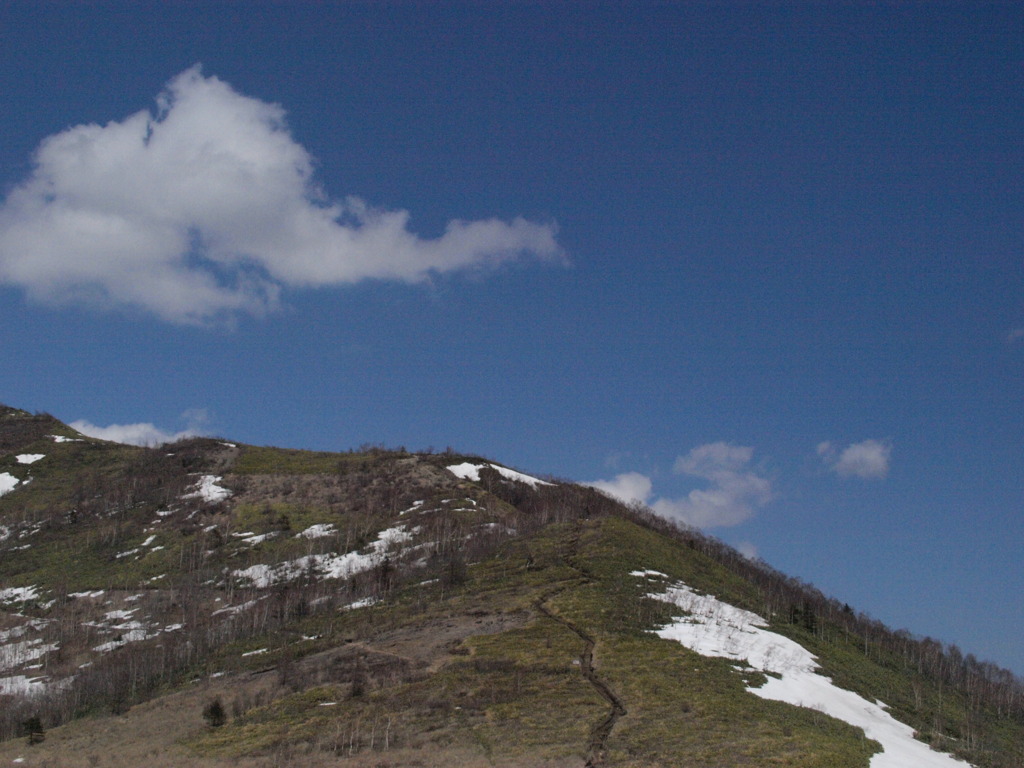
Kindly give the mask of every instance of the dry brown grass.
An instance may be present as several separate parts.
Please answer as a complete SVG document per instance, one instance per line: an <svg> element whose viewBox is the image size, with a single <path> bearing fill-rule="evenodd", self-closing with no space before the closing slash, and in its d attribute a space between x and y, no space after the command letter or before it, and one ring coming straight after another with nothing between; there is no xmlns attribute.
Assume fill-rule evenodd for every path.
<svg viewBox="0 0 1024 768"><path fill-rule="evenodd" d="M542 755L519 755L515 757L487 756L483 750L454 745L448 748L434 746L429 750L402 748L353 754L334 754L302 744L284 746L269 754L250 757L222 757L214 755L199 755L183 744L209 730L200 713L204 704L218 696L227 704L244 690L254 697L260 690L279 693L275 675L238 675L198 683L186 690L134 707L123 715L84 718L48 731L42 743L30 747L24 738L0 743L0 766L17 765L26 768L229 768L417 768L576 768L576 763L546 760Z"/></svg>
<svg viewBox="0 0 1024 768"><path fill-rule="evenodd" d="M218 695L228 699L234 692L231 684L219 680L197 684L186 690L139 705L120 716L87 717L48 731L42 743L30 746L22 739L0 743L0 765L10 765L18 758L23 758L22 766L44 768L94 768L100 766L112 768L178 768L213 764L197 760L187 751L178 745L179 741L201 732L208 727L202 719L201 710L204 703Z"/></svg>

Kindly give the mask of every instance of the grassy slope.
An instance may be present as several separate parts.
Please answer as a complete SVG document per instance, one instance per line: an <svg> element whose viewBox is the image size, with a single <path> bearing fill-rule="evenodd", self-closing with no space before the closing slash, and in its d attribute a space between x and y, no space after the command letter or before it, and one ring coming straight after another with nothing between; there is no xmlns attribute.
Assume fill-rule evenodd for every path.
<svg viewBox="0 0 1024 768"><path fill-rule="evenodd" d="M652 568L753 611L761 608L756 589L709 558L624 519L615 517L551 525L506 543L493 555L439 582L401 587L384 603L369 609L311 615L271 634L232 643L200 661L177 693L135 708L119 719L99 718L91 729L78 722L52 731L46 742L27 751L21 743L0 743L0 762L24 755L28 765L139 765L139 755L177 755L168 765L583 765L594 727L608 714L609 704L581 673L582 633L593 639L596 671L628 711L616 722L602 754L606 765L700 765L866 766L875 746L854 729L811 711L759 699L743 690L756 676L745 678L724 660L704 658L645 631L668 620L670 607L643 597L646 585L629 571ZM204 521L218 524L220 543L209 541L196 528L157 531L157 550L122 559L115 555L143 542L162 497L149 492L129 513L87 520L73 531L44 528L30 535L31 549L3 552L4 586L38 584L65 591L139 587L175 567L192 550L213 552L210 571L297 556L308 547L293 534L314 523L333 522L344 541L357 544L386 523L405 498L369 484L352 510L327 495L303 496L302 482L321 484L362 472L395 472L391 458L373 454L327 454L242 446L227 469L253 496ZM33 480L22 492L0 499L0 521L28 524L87 497L100 476L128 477L141 459L139 450L95 441L56 444L44 434L74 434L62 425L39 422L17 453L46 453L47 459L27 467L0 456L0 470ZM820 626L814 632L784 623L775 627L813 650L836 682L884 701L926 735L935 723L956 739L967 708L960 697L939 690L894 659ZM1020 724L993 718L987 734L994 755L1020 754L1024 731ZM222 697L231 716L228 726L210 731L198 714L214 695ZM255 547L241 547L231 533L282 531L282 535ZM188 476L180 466L167 472L165 495L172 498L187 486ZM159 711L175 722L172 728L151 728ZM475 512L464 510L449 515L469 527ZM467 483L463 490L483 501L487 495ZM503 504L491 498L490 518ZM127 737L134 742L130 750L116 746Z"/></svg>
<svg viewBox="0 0 1024 768"><path fill-rule="evenodd" d="M510 542L498 556L469 567L467 582L453 589L437 584L411 585L380 606L329 616L310 616L289 631L232 645L204 663L205 670L230 670L163 700L175 727L148 733L141 740L154 753L174 755L178 765L583 765L592 727L605 716L609 706L581 674L578 661L584 644L578 635L537 611L537 600L596 639L595 662L598 673L621 698L629 713L617 722L607 746L605 764L628 766L668 764L709 765L865 766L872 747L856 730L813 713L747 695L742 676L724 661L704 658L637 628L666 618L664 605L642 599L643 584L627 572L651 566L674 576L718 584L723 577L712 563L625 521L611 519L597 522L552 525L526 539ZM23 755L31 766L58 759L60 764L95 765L129 765L138 758L140 744L122 751L116 745L133 723L152 723L160 711L152 702L88 730L78 722L52 731L47 741L28 750L20 743L0 744L0 759ZM208 729L197 716L204 704L219 694L230 713L262 699L251 688L269 685L270 703L249 709L218 730ZM425 634L445 625L457 626L456 639L425 658L401 662ZM366 651L325 662L337 648ZM496 615L509 620L495 632L488 621ZM311 670L326 666L336 670L317 679ZM243 658L241 652L267 647L267 652ZM741 597L745 585L736 583L735 595Z"/></svg>
<svg viewBox="0 0 1024 768"><path fill-rule="evenodd" d="M230 759L255 755L339 755L358 763L372 753L394 766L418 764L583 765L591 728L605 716L609 705L581 675L579 661L584 644L578 635L536 610L537 601L596 639L596 671L621 698L629 713L618 721L607 745L604 764L627 766L667 764L708 765L866 766L874 745L853 728L808 711L746 694L744 678L725 661L703 658L637 627L667 618L663 604L642 599L643 583L627 574L634 569L659 566L669 575L716 583L729 580L714 564L628 522L612 519L582 524L553 525L524 540L510 543L499 556L471 567L467 583L445 597L416 594L439 587L423 586L396 598L394 604L352 613L338 622L333 630L383 647L398 634L423 632L436 618L471 615L472 610L510 614L528 612L529 621L501 632L469 637L453 648L439 668L411 679L374 683L353 695L350 682L317 686L248 713L223 728L203 734L190 743L200 755ZM387 730L387 755L383 754L382 728ZM744 584L731 585L739 596Z"/></svg>

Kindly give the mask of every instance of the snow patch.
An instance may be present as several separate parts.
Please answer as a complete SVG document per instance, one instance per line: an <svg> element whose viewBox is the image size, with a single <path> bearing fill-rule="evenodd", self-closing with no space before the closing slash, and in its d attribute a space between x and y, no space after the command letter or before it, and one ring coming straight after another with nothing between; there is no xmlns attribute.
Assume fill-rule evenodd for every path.
<svg viewBox="0 0 1024 768"><path fill-rule="evenodd" d="M348 611L372 606L379 602L379 599L374 597L367 597L343 606L339 608L339 610Z"/></svg>
<svg viewBox="0 0 1024 768"><path fill-rule="evenodd" d="M28 587L13 587L0 589L0 603L6 603L23 602L37 599L39 595L37 586L30 586Z"/></svg>
<svg viewBox="0 0 1024 768"><path fill-rule="evenodd" d="M666 574L653 570L637 570L630 573L632 576L649 578L653 577L666 579L669 578Z"/></svg>
<svg viewBox="0 0 1024 768"><path fill-rule="evenodd" d="M231 491L216 484L222 481L222 477L210 475L202 475L196 485L195 490L187 494L182 498L200 498L209 503L215 503L223 501L231 496Z"/></svg>
<svg viewBox="0 0 1024 768"><path fill-rule="evenodd" d="M106 611L105 618L109 620L122 620L130 618L138 609L137 609L125 610L115 610L107 612Z"/></svg>
<svg viewBox="0 0 1024 768"><path fill-rule="evenodd" d="M460 464L448 466L448 470L461 479L467 479L475 482L479 482L479 471L484 468L490 467L507 479L527 484L534 488L538 485L551 486L552 484L533 477L495 464L473 464L468 462Z"/></svg>
<svg viewBox="0 0 1024 768"><path fill-rule="evenodd" d="M309 527L296 535L296 538L303 538L312 539L332 536L337 532L333 524L326 523L324 524L316 524Z"/></svg>
<svg viewBox="0 0 1024 768"><path fill-rule="evenodd" d="M258 598L238 605L225 607L212 612L211 616L227 613L233 615L249 609L258 603Z"/></svg>
<svg viewBox="0 0 1024 768"><path fill-rule="evenodd" d="M9 695L35 696L41 694L45 691L45 685L46 677L37 677L31 678L21 675L17 675L0 679L0 694Z"/></svg>
<svg viewBox="0 0 1024 768"><path fill-rule="evenodd" d="M18 463L28 465L36 462L46 457L45 454L21 454L16 456Z"/></svg>
<svg viewBox="0 0 1024 768"><path fill-rule="evenodd" d="M0 497L14 490L20 481L12 475L6 472L0 474Z"/></svg>
<svg viewBox="0 0 1024 768"><path fill-rule="evenodd" d="M323 578L342 579L370 569L382 562L387 551L395 545L410 540L413 534L405 530L404 525L380 531L377 540L370 545L368 553L361 553L357 551L340 554L330 553L308 556L272 565L268 564L258 564L245 569L232 571L232 575L251 582L254 587L265 588L274 584L298 578L305 572L310 572Z"/></svg>
<svg viewBox="0 0 1024 768"><path fill-rule="evenodd" d="M651 598L673 604L689 614L655 632L661 637L674 640L703 655L745 661L754 669L773 674L763 686L746 690L760 697L815 709L864 730L867 737L880 743L884 751L871 757L871 768L951 768L970 765L947 754L934 751L926 744L915 739L911 727L894 719L879 703L868 701L855 693L835 686L830 679L818 673L818 662L806 649L790 639L766 629L768 623L758 615L723 602L710 595L701 595L682 583L676 583L660 594L649 594Z"/></svg>
<svg viewBox="0 0 1024 768"><path fill-rule="evenodd" d="M400 512L400 515L404 515L415 511L419 508L424 504L425 504L425 500L418 500L413 502L412 506L407 509Z"/></svg>
<svg viewBox="0 0 1024 768"><path fill-rule="evenodd" d="M274 531L263 534L256 534L252 532L232 533L232 535L241 539L243 543L252 546L277 536L279 532ZM217 527L212 525L211 529Z"/></svg>
<svg viewBox="0 0 1024 768"><path fill-rule="evenodd" d="M58 644L44 644L40 638L12 643L0 647L0 670L12 670L42 657L49 652L59 649Z"/></svg>

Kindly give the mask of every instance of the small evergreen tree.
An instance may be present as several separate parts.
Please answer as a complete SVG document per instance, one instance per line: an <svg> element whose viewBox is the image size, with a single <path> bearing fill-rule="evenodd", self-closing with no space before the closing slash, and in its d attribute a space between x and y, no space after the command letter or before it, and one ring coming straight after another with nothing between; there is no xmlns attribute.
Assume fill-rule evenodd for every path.
<svg viewBox="0 0 1024 768"><path fill-rule="evenodd" d="M45 740L45 733L39 716L33 716L22 722L22 728L24 733L27 738L29 745L35 745Z"/></svg>
<svg viewBox="0 0 1024 768"><path fill-rule="evenodd" d="M203 709L202 714L205 721L213 728L219 728L225 724L227 718L225 710L219 697L217 697L206 705Z"/></svg>

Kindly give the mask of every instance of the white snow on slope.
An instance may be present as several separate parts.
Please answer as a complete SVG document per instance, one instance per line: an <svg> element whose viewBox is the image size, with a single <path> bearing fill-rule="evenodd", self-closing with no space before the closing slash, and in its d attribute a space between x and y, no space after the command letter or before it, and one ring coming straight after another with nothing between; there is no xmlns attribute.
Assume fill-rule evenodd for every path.
<svg viewBox="0 0 1024 768"><path fill-rule="evenodd" d="M58 649L59 645L51 643L43 643L40 638L0 645L0 670L11 670L42 657L47 653Z"/></svg>
<svg viewBox="0 0 1024 768"><path fill-rule="evenodd" d="M33 696L41 694L45 691L45 681L47 680L46 676L31 678L21 675L16 675L11 677L0 678L0 694L5 695L18 695Z"/></svg>
<svg viewBox="0 0 1024 768"><path fill-rule="evenodd" d="M380 602L378 598L370 596L353 602L341 607L339 610L345 611L356 610L358 609L372 606Z"/></svg>
<svg viewBox="0 0 1024 768"><path fill-rule="evenodd" d="M226 500L232 493L228 490L216 484L222 480L222 477L210 475L202 475L197 483L193 492L185 494L184 498L202 498L205 502L214 503Z"/></svg>
<svg viewBox="0 0 1024 768"><path fill-rule="evenodd" d="M105 612L105 619L117 621L128 619L138 610L136 607L135 609L125 610L116 610Z"/></svg>
<svg viewBox="0 0 1024 768"><path fill-rule="evenodd" d="M280 532L274 531L262 534L256 534L250 531L244 532L233 532L231 535L241 539L242 543L250 546L254 546L278 535Z"/></svg>
<svg viewBox="0 0 1024 768"><path fill-rule="evenodd" d="M13 587L0 589L0 603L20 602L34 600L38 598L37 586L30 586L28 587Z"/></svg>
<svg viewBox="0 0 1024 768"><path fill-rule="evenodd" d="M418 500L413 502L412 506L409 508L400 512L399 515L404 515L416 511L422 511L421 508L425 503L425 500Z"/></svg>
<svg viewBox="0 0 1024 768"><path fill-rule="evenodd" d="M641 577L656 577L666 579L670 578L665 574L655 570L646 569L644 570L632 571L629 575Z"/></svg>
<svg viewBox="0 0 1024 768"><path fill-rule="evenodd" d="M494 464L474 464L466 462L461 464L448 466L448 470L461 479L467 479L475 482L479 482L479 471L486 467L490 467L507 479L525 483L535 488L539 485L551 486L552 484L522 473Z"/></svg>
<svg viewBox="0 0 1024 768"><path fill-rule="evenodd" d="M310 526L301 532L296 534L296 538L303 538L312 539L333 536L336 532L334 525L329 523L322 523Z"/></svg>
<svg viewBox="0 0 1024 768"><path fill-rule="evenodd" d="M23 464L31 464L46 457L44 454L21 454L16 456L18 463Z"/></svg>
<svg viewBox="0 0 1024 768"><path fill-rule="evenodd" d="M145 628L138 627L134 627L120 633L116 639L96 646L92 650L98 653L107 653L118 649L131 642L140 642L156 636L156 634L148 634Z"/></svg>
<svg viewBox="0 0 1024 768"><path fill-rule="evenodd" d="M378 535L378 539L369 546L370 553L361 553L357 551L342 554L328 553L308 556L275 564L258 564L245 569L232 571L232 575L250 581L256 588L265 588L274 584L297 578L309 570L322 578L341 579L371 569L383 561L388 550L395 545L410 540L413 534L407 531L403 525L381 531Z"/></svg>
<svg viewBox="0 0 1024 768"><path fill-rule="evenodd" d="M216 616L222 614L227 614L234 615L246 610L256 605L260 598L258 598L238 605L225 607L212 612L210 616Z"/></svg>
<svg viewBox="0 0 1024 768"><path fill-rule="evenodd" d="M760 616L720 601L709 595L700 595L681 582L649 597L673 604L690 614L655 632L661 637L674 640L702 655L744 660L753 668L782 676L768 678L768 682L760 688L747 688L750 692L763 698L815 709L863 729L868 738L879 741L884 751L871 757L871 768L961 768L970 765L947 754L934 751L927 745L913 738L913 728L892 718L880 703L873 703L852 692L836 687L830 679L818 673L816 659L805 649L794 641L767 630L767 622Z"/></svg>
<svg viewBox="0 0 1024 768"><path fill-rule="evenodd" d="M14 490L19 482L18 478L6 472L0 474L0 497Z"/></svg>

